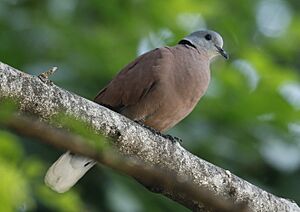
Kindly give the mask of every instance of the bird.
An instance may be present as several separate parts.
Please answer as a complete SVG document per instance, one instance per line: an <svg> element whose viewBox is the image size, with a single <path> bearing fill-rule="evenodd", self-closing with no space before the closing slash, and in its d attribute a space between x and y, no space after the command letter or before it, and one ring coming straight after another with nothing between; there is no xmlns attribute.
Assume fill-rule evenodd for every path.
<svg viewBox="0 0 300 212"><path fill-rule="evenodd" d="M108 108L161 133L165 132L174 126L189 114L194 108L206 91L209 85L210 79L210 63L216 56L220 55L228 60L228 54L223 48L223 40L220 34L211 30L199 30L188 35L179 41L177 45L171 47L167 46L154 49L138 57L122 69L96 96L94 100L97 103ZM45 177L45 182L50 188L59 193L67 192L96 162L88 158L74 154L68 151L59 158L48 170Z"/></svg>

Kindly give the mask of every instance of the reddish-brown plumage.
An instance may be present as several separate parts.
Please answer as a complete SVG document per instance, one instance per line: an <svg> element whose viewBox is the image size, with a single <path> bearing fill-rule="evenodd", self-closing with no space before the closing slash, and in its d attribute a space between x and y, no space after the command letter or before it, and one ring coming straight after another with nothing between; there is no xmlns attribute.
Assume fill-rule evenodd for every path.
<svg viewBox="0 0 300 212"><path fill-rule="evenodd" d="M167 130L175 125L190 113L207 89L210 80L209 57L205 52L188 45L183 44L179 44L173 47L165 47L155 49L139 57L122 69L114 79L104 88L99 92L94 101L124 115L133 120L140 121L146 125L162 132Z"/></svg>
<svg viewBox="0 0 300 212"><path fill-rule="evenodd" d="M171 47L164 47L153 50L139 57L122 69L116 77L103 89L99 92L94 101L122 114L133 120L142 122L146 125L162 132L167 130L172 127L190 113L207 89L210 79L209 63L212 58L221 55L228 60L228 54L222 49L223 43L222 37L216 32L209 30L201 30L192 33L181 40L178 45ZM74 185L96 162L90 159L67 152L58 159L48 170L45 179L46 184L54 190L61 193L66 191Z"/></svg>

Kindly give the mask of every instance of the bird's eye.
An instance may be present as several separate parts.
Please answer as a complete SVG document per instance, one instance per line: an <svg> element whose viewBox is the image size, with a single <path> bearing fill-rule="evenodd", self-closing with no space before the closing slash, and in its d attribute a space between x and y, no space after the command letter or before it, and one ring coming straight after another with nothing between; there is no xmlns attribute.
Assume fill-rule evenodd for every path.
<svg viewBox="0 0 300 212"><path fill-rule="evenodd" d="M210 39L211 41L212 37L210 34L206 34L205 37L205 39L209 41Z"/></svg>

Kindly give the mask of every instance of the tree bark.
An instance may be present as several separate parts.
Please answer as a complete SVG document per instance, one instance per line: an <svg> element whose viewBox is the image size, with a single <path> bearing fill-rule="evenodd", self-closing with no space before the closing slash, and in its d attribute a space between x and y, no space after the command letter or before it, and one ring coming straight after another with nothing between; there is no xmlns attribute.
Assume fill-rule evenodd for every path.
<svg viewBox="0 0 300 212"><path fill-rule="evenodd" d="M190 153L186 150L178 143L173 143L166 139L153 133L134 122L119 114L50 83L41 81L40 78L21 72L5 64L0 63L0 101L8 97L15 100L20 106L20 110L35 115L44 120L48 120L59 113L63 113L67 115L83 121L89 125L97 133L112 138L116 147L121 154L127 157L134 158L146 164L176 173L177 178L183 180L188 180L191 185L195 188L205 188L216 196L226 200L231 200L236 204L246 204L251 211L300 211L300 209L296 203L283 198L278 197L267 192L234 175L228 171L218 167ZM210 211L201 201L196 201L188 196L184 192L159 185L159 189L156 188L150 189L160 193L178 202L195 211ZM143 185L143 179L132 174L132 177L137 178Z"/></svg>

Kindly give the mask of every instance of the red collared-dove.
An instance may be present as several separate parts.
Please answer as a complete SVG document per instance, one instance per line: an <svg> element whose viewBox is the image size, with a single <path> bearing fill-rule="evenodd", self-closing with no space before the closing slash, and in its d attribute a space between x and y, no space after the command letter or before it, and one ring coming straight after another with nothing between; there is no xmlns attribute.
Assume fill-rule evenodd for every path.
<svg viewBox="0 0 300 212"><path fill-rule="evenodd" d="M95 102L107 107L131 119L141 123L160 132L164 132L174 126L191 112L197 103L207 90L210 79L210 70L209 68L211 59L218 55L228 58L227 53L222 49L223 43L222 37L216 32L208 30L200 30L192 33L184 38L175 46L158 48L151 51L140 56L126 66L118 74L106 87L102 89L96 97ZM67 152L58 159L49 169L45 178L45 183L54 190L60 193L65 192L75 184L95 163L90 159Z"/></svg>

